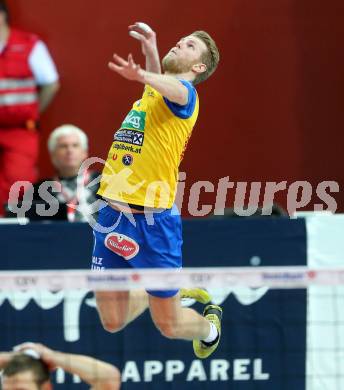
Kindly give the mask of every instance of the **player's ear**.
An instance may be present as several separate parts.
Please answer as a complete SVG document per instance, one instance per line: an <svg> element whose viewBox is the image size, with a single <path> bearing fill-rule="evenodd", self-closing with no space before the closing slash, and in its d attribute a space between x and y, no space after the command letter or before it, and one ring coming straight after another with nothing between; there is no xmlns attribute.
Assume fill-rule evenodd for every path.
<svg viewBox="0 0 344 390"><path fill-rule="evenodd" d="M192 67L192 71L197 74L199 74L203 73L207 71L207 67L206 65L202 63L197 63L199 64L194 64Z"/></svg>

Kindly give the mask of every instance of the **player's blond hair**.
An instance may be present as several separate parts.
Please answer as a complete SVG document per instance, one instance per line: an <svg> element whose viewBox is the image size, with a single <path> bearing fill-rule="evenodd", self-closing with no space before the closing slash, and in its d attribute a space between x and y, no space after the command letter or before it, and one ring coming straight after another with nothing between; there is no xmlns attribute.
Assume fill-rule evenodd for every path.
<svg viewBox="0 0 344 390"><path fill-rule="evenodd" d="M205 72L198 74L193 82L195 85L203 81L204 81L212 75L216 69L220 58L219 51L215 42L212 38L207 32L203 31L196 31L191 34L199 39L204 42L207 48L206 52L203 53L201 57L201 61L206 65L207 69Z"/></svg>

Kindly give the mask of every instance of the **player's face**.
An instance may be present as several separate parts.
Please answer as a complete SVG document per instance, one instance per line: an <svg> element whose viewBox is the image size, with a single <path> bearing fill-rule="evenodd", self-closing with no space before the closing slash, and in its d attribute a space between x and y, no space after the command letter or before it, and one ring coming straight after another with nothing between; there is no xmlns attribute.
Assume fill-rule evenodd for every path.
<svg viewBox="0 0 344 390"><path fill-rule="evenodd" d="M74 134L65 135L58 138L55 150L53 151L51 155L53 163L57 169L61 169L72 168L79 169L82 163L87 157L87 152L83 148L80 140L78 136Z"/></svg>
<svg viewBox="0 0 344 390"><path fill-rule="evenodd" d="M201 59L202 55L207 49L205 43L200 39L193 35L189 35L189 36L182 38L167 54L163 59L162 63L164 71L175 74L183 73L187 72L191 70L193 65L201 63Z"/></svg>
<svg viewBox="0 0 344 390"><path fill-rule="evenodd" d="M34 379L34 376L32 372L28 371L24 371L26 372L21 372L14 375L7 377L8 376L4 376L2 379L2 389L5 390L41 390Z"/></svg>

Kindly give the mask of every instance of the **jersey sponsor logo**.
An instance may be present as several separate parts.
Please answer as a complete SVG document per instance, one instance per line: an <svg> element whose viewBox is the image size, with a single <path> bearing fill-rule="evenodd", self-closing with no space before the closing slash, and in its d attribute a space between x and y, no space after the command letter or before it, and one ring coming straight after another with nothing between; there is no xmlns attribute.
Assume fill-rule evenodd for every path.
<svg viewBox="0 0 344 390"><path fill-rule="evenodd" d="M120 129L115 133L114 137L114 141L127 143L129 144L141 146L143 145L144 137L144 133L139 131L132 130L126 129Z"/></svg>
<svg viewBox="0 0 344 390"><path fill-rule="evenodd" d="M144 135L144 134L138 132L134 132L137 133L133 135L133 144L136 145L142 146L143 145Z"/></svg>
<svg viewBox="0 0 344 390"><path fill-rule="evenodd" d="M137 242L131 238L125 235L117 233L109 233L105 238L105 245L108 249L127 260L129 260L136 256L139 251L139 246Z"/></svg>
<svg viewBox="0 0 344 390"><path fill-rule="evenodd" d="M139 147L128 146L122 143L114 143L113 146L113 148L117 150L121 150L128 151L128 152L140 154L141 152L141 148Z"/></svg>
<svg viewBox="0 0 344 390"><path fill-rule="evenodd" d="M146 112L134 110L131 110L126 117L123 122L120 129L125 129L142 131L143 132L145 128L145 126Z"/></svg>
<svg viewBox="0 0 344 390"><path fill-rule="evenodd" d="M133 161L133 156L129 154L125 154L122 158L122 163L127 166L128 166L132 165Z"/></svg>

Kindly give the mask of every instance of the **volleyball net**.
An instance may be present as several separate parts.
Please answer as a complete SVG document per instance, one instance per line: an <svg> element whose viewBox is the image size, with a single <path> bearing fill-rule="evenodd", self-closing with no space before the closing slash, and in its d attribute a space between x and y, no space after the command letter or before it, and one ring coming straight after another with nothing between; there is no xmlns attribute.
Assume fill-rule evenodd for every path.
<svg viewBox="0 0 344 390"><path fill-rule="evenodd" d="M277 390L281 389L310 390L338 390L344 387L344 268L330 268L314 269L306 267L212 267L206 268L186 268L178 271L159 269L131 270L94 270L0 271L0 302L1 350L9 350L15 345L28 340L45 344L52 348L69 352L86 354L113 363L121 369L124 389L208 389ZM199 360L193 355L191 343L164 338L154 326L148 310L124 330L113 334L107 332L102 328L98 315L93 291L120 291L144 289L155 290L199 287L206 288L212 296L212 303L221 305L223 309L222 337L218 350L208 360ZM84 388L76 377L70 377L58 369L54 378L57 388ZM204 306L191 299L184 299L181 304L201 312Z"/></svg>
<svg viewBox="0 0 344 390"><path fill-rule="evenodd" d="M215 267L187 268L174 270L168 269L149 269L85 270L44 270L22 271L0 271L0 290L45 289L53 291L64 289L73 289L77 288L88 289L93 291L102 290L123 291L135 289L166 290L185 287L224 288L231 286L265 287L283 289L306 288L312 286L337 286L344 285L344 268L331 268L315 269L297 266L281 267L273 266L269 267Z"/></svg>

